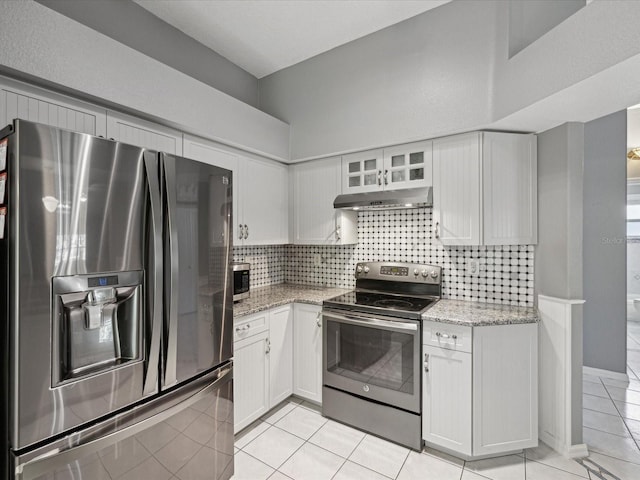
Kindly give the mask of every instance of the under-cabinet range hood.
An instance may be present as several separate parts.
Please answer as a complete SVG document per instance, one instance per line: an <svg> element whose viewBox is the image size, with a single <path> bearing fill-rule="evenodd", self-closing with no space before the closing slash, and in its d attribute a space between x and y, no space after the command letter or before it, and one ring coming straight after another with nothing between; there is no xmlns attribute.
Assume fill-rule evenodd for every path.
<svg viewBox="0 0 640 480"><path fill-rule="evenodd" d="M334 208L339 209L362 210L383 210L400 209L424 207L431 207L433 203L433 198L432 187L423 187L400 190L388 191L381 191L362 193L338 195L334 201Z"/></svg>

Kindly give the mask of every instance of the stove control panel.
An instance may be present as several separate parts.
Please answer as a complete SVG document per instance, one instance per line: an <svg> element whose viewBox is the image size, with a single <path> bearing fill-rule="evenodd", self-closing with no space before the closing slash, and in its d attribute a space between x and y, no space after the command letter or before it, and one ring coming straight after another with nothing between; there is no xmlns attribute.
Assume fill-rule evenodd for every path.
<svg viewBox="0 0 640 480"><path fill-rule="evenodd" d="M414 283L425 283L438 285L441 284L441 267L432 265L390 262L361 262L356 265L355 274L356 279L370 279Z"/></svg>
<svg viewBox="0 0 640 480"><path fill-rule="evenodd" d="M406 267L384 265L380 267L380 273L381 275L404 276L408 276L410 268Z"/></svg>

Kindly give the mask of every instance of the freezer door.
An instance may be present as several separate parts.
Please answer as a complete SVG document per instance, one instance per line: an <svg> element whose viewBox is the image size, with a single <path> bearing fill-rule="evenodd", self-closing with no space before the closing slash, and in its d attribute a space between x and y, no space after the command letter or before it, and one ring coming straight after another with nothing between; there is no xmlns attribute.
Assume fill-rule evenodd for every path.
<svg viewBox="0 0 640 480"><path fill-rule="evenodd" d="M232 220L232 173L227 170L191 160L160 153L163 175L165 202L165 330L162 386L166 388L189 379L199 373L210 369L232 357L232 324L233 320L231 230Z"/></svg>
<svg viewBox="0 0 640 480"><path fill-rule="evenodd" d="M24 455L13 457L12 480L51 480L70 479L110 480L118 478L129 478L139 480L155 480L162 478L227 480L233 475L233 364L227 365L114 418Z"/></svg>
<svg viewBox="0 0 640 480"><path fill-rule="evenodd" d="M143 149L87 135L61 130L16 119L14 133L9 139L8 178L9 289L10 357L10 432L12 448L20 449L70 430L158 392L157 369L158 361L151 358L153 352L159 357L160 334L156 335L155 351L150 340L153 310L147 303L146 292L153 287L154 265L149 265L145 251L154 244L160 249L161 238L154 242L150 231L161 233L161 207L157 156L150 162L145 162ZM159 226L154 229L145 227L155 218Z"/></svg>

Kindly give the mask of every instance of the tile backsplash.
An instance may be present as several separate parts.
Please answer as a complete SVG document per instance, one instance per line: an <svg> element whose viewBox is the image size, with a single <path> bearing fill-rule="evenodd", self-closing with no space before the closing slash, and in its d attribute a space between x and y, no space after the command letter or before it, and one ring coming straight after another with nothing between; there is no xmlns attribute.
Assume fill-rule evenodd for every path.
<svg viewBox="0 0 640 480"><path fill-rule="evenodd" d="M368 211L358 213L358 244L345 246L306 246L302 245L234 247L234 261L248 261L252 264L251 285L257 287L285 282L312 285L352 288L355 283L353 274L356 263L360 261L392 261L434 264L443 267L443 297L447 298L528 306L533 306L534 286L534 246L503 246L457 247L443 246L432 236L432 210L425 208L374 212ZM475 276L468 272L467 266L470 259L478 260L479 272Z"/></svg>

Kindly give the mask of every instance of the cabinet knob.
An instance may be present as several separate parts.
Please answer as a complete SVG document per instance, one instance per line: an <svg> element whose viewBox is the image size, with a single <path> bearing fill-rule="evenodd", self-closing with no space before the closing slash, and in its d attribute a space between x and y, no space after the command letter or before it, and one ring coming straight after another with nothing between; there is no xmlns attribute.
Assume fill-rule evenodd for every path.
<svg viewBox="0 0 640 480"><path fill-rule="evenodd" d="M239 224L239 232L238 237L241 241L243 238L243 233L244 235L243 226L242 224Z"/></svg>
<svg viewBox="0 0 640 480"><path fill-rule="evenodd" d="M436 239L438 239L440 238L439 231L439 222L436 222L435 226L435 230L434 235Z"/></svg>
<svg viewBox="0 0 640 480"><path fill-rule="evenodd" d="M429 354L425 353L424 356L424 368L425 372L429 373Z"/></svg>
<svg viewBox="0 0 640 480"><path fill-rule="evenodd" d="M388 185L388 170L385 170L384 173L384 184L387 185Z"/></svg>
<svg viewBox="0 0 640 480"><path fill-rule="evenodd" d="M244 227L245 231L245 235L244 238L247 239L249 235L249 232L248 225L245 224Z"/></svg>
<svg viewBox="0 0 640 480"><path fill-rule="evenodd" d="M318 327L322 327L322 324L320 319L322 314L321 312L318 312L316 319L317 328Z"/></svg>
<svg viewBox="0 0 640 480"><path fill-rule="evenodd" d="M335 234L336 239L338 242L341 238L341 229L340 225L337 225L336 227Z"/></svg>
<svg viewBox="0 0 640 480"><path fill-rule="evenodd" d="M382 184L382 171L380 170L379 169L377 175L378 185L381 186Z"/></svg>
<svg viewBox="0 0 640 480"><path fill-rule="evenodd" d="M271 349L270 345L270 341L268 338L265 340L266 344L266 349L265 353L268 354L270 353L270 349Z"/></svg>

